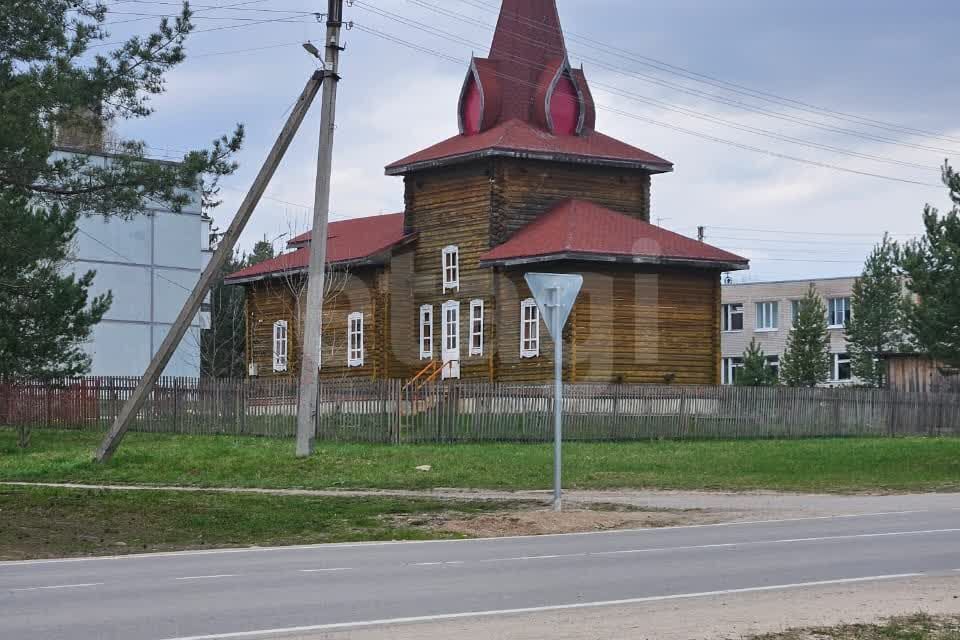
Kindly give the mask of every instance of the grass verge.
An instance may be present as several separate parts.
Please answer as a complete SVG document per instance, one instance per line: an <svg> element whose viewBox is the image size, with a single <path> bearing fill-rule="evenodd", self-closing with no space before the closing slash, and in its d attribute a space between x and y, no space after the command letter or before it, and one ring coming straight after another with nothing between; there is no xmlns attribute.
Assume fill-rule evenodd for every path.
<svg viewBox="0 0 960 640"><path fill-rule="evenodd" d="M439 516L467 518L505 507L502 503L456 502L416 499L368 498L326 498L197 493L102 491L10 487L0 489L0 560L118 554L255 545L265 546L366 541L464 538L455 532L400 524Z"/></svg>
<svg viewBox="0 0 960 640"><path fill-rule="evenodd" d="M225 437L129 434L115 458L105 466L91 462L100 434L62 431L35 431L30 450L18 450L14 431L0 428L0 480L58 482L166 484L208 487L427 489L441 487L505 489L546 489L551 483L552 449L549 445L505 444L453 445L320 445L311 459L295 460L292 440ZM884 492L947 491L960 489L960 439L911 438L877 439L767 440L703 442L572 443L565 446L564 479L566 487L592 489L639 488L726 490L774 490L812 492ZM432 465L430 473L417 472L418 465Z"/></svg>
<svg viewBox="0 0 960 640"><path fill-rule="evenodd" d="M913 616L893 618L883 624L869 625L846 625L835 627L798 630L752 637L750 640L960 640L960 616L935 617L924 614L918 614Z"/></svg>

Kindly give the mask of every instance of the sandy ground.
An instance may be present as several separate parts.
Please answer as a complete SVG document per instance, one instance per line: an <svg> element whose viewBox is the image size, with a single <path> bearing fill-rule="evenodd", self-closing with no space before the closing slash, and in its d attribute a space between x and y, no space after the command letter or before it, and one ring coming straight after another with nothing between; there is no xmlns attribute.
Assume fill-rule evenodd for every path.
<svg viewBox="0 0 960 640"><path fill-rule="evenodd" d="M473 535L486 536L568 532L619 528L801 518L911 511L950 510L960 509L960 493L893 494L881 495L802 494L771 492L724 492L635 490L588 491L565 491L565 504L571 515L555 518L542 509L522 509L518 517L514 510L494 517L492 521L475 518L440 525ZM451 489L436 489L431 491L266 489L33 483L0 482L0 485L126 490L165 490L181 492L215 492L302 496L336 496L353 497L376 496L419 497L462 500L528 501L546 506L552 500L550 491L498 491ZM625 511L609 513L611 505L623 507ZM595 512L593 517L574 514L586 511ZM520 521L510 522L515 515Z"/></svg>
<svg viewBox="0 0 960 640"><path fill-rule="evenodd" d="M534 640L726 640L762 633L777 632L790 628L873 622L892 616L923 612L933 614L960 614L960 577L932 577L841 586L817 587L783 591L707 597L665 602L485 618L461 619L455 621L393 626L307 635L284 636L305 640Z"/></svg>

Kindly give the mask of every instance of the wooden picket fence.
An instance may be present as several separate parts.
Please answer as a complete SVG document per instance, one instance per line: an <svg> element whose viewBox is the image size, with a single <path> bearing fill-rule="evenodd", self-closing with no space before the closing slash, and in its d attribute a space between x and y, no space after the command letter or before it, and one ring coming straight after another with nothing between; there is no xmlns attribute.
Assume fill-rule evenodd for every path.
<svg viewBox="0 0 960 640"><path fill-rule="evenodd" d="M927 436L960 436L960 395L849 388L836 389L762 388L701 386L599 384L567 384L564 390L564 431L567 441L630 441L656 439L688 440L922 435ZM450 381L409 389L400 381L355 381L322 382L318 396L317 437L323 441L398 444L414 443L545 442L552 438L553 385ZM134 431L177 434L294 437L297 400L297 381L280 379L220 380L163 378L131 427ZM0 426L102 430L108 428L135 387L136 378L85 378L73 380L0 385Z"/></svg>

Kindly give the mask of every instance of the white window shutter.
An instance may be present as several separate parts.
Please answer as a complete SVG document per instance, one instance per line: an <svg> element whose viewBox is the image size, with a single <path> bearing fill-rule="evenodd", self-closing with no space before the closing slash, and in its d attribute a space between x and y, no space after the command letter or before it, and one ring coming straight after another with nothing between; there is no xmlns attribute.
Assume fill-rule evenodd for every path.
<svg viewBox="0 0 960 640"><path fill-rule="evenodd" d="M348 335L347 354L349 367L362 367L364 364L364 317L363 313L355 312L348 315Z"/></svg>
<svg viewBox="0 0 960 640"><path fill-rule="evenodd" d="M276 372L284 372L288 370L288 322L285 320L279 320L273 324L273 370Z"/></svg>

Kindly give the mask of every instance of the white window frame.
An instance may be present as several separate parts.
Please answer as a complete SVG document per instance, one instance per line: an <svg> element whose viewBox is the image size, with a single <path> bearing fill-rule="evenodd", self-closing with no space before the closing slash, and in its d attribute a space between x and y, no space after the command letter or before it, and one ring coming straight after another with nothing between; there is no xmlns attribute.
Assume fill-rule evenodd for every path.
<svg viewBox="0 0 960 640"><path fill-rule="evenodd" d="M420 309L419 339L421 360L426 359L433 359L434 355L434 325L433 321L434 307L431 305L422 305Z"/></svg>
<svg viewBox="0 0 960 640"><path fill-rule="evenodd" d="M289 365L289 323L285 320L277 320L273 326L273 372L287 372Z"/></svg>
<svg viewBox="0 0 960 640"><path fill-rule="evenodd" d="M728 303L722 305L722 324L724 333L739 333L743 331L744 321L744 303ZM734 315L740 315L741 321L741 329L732 329L732 320Z"/></svg>
<svg viewBox="0 0 960 640"><path fill-rule="evenodd" d="M539 309L533 297L522 301L520 307L520 354L521 358L535 358L539 356L540 336L540 316ZM527 338L526 331L529 326L531 332ZM527 318L528 311L531 311L533 317Z"/></svg>
<svg viewBox="0 0 960 640"><path fill-rule="evenodd" d="M766 356L766 361L768 366L775 372L778 381L780 377L780 365L781 367L780 357L778 354L774 354Z"/></svg>
<svg viewBox="0 0 960 640"><path fill-rule="evenodd" d="M442 261L441 261L443 289L444 292L451 289L455 290L459 290L460 263L459 262L459 248L455 245L446 246L442 251Z"/></svg>
<svg viewBox="0 0 960 640"><path fill-rule="evenodd" d="M833 370L832 381L838 383L852 382L853 378L852 365L849 353L833 353ZM850 377L841 379L840 376L840 368L841 362L850 366Z"/></svg>
<svg viewBox="0 0 960 640"><path fill-rule="evenodd" d="M779 330L779 301L763 301L756 304L755 332L773 332Z"/></svg>
<svg viewBox="0 0 960 640"><path fill-rule="evenodd" d="M850 297L837 297L828 299L828 328L833 329L842 329L846 327L847 319L851 315L851 301ZM838 323L836 321L838 306L842 308L840 310L842 317L842 322Z"/></svg>
<svg viewBox="0 0 960 640"><path fill-rule="evenodd" d="M732 386L735 382L735 370L744 366L742 357L728 357L722 359L721 375L721 384L723 385Z"/></svg>
<svg viewBox="0 0 960 640"><path fill-rule="evenodd" d="M482 356L484 345L484 300L471 300L470 307L470 333L469 356Z"/></svg>
<svg viewBox="0 0 960 640"><path fill-rule="evenodd" d="M362 367L364 364L364 314L360 312L354 312L349 315L347 321L347 363L348 367Z"/></svg>

